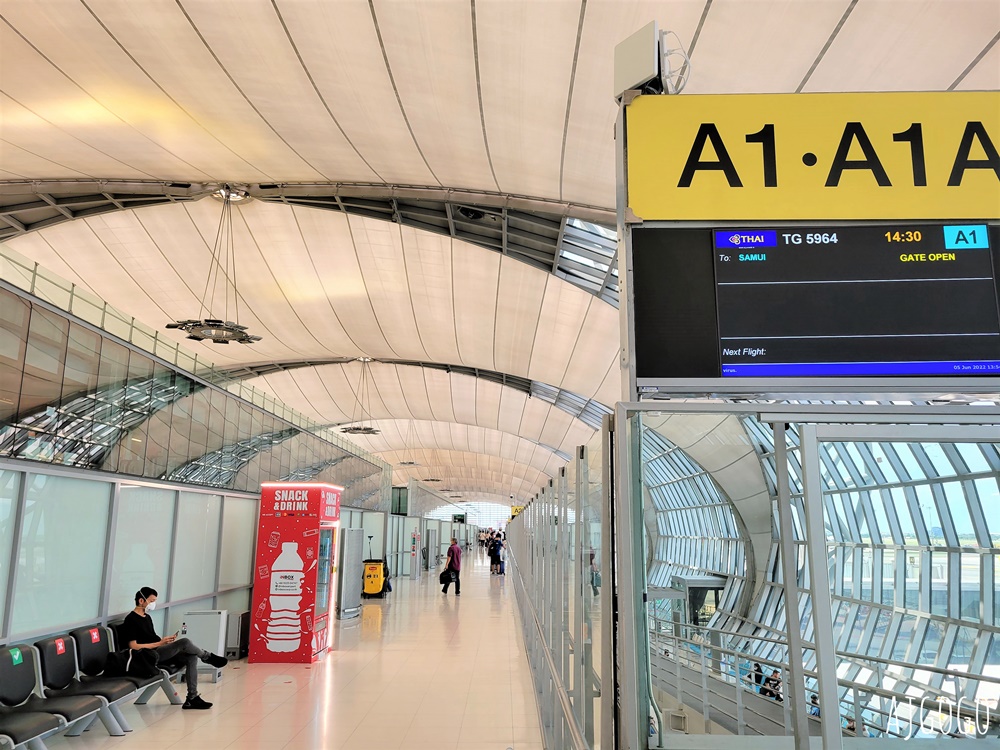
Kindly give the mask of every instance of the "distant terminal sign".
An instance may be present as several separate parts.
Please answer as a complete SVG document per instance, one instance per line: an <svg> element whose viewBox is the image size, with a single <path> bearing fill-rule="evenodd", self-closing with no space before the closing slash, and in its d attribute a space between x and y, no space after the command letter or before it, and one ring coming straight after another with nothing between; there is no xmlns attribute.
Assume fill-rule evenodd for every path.
<svg viewBox="0 0 1000 750"><path fill-rule="evenodd" d="M518 516L523 510L524 506L517 505L511 507L511 517L512 519Z"/></svg>
<svg viewBox="0 0 1000 750"><path fill-rule="evenodd" d="M639 220L727 220L1000 219L1000 92L940 92L934 93L639 96L626 107L627 167L627 206Z"/></svg>

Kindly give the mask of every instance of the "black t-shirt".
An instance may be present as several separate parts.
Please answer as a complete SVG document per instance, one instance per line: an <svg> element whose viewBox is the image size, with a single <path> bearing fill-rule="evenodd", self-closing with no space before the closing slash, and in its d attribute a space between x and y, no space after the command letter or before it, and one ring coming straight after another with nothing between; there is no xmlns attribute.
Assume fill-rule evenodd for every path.
<svg viewBox="0 0 1000 750"><path fill-rule="evenodd" d="M154 630L151 616L142 616L133 611L126 615L123 623L118 630L121 641L118 645L120 649L128 648L130 643L134 640L139 644L157 643L161 640Z"/></svg>

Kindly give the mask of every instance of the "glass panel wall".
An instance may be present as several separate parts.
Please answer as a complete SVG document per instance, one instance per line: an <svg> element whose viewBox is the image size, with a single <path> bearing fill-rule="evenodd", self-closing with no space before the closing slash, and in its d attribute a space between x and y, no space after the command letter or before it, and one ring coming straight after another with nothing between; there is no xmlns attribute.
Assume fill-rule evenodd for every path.
<svg viewBox="0 0 1000 750"><path fill-rule="evenodd" d="M175 510L176 491L171 489L124 484L119 486L117 521L114 537L115 553L113 558L112 575L108 612L125 613L134 606L134 593L144 585L165 590L168 578Z"/></svg>
<svg viewBox="0 0 1000 750"><path fill-rule="evenodd" d="M535 684L546 744L550 747L602 747L601 724L601 694L611 699L613 691L602 693L608 684L602 680L604 645L601 612L609 608L605 584L609 561L602 532L606 502L603 494L602 435L599 431L588 446L579 446L574 457L544 491L528 502L520 514L507 524L508 559L506 576L518 599L528 657Z"/></svg>
<svg viewBox="0 0 1000 750"><path fill-rule="evenodd" d="M224 501L222 538L219 583L220 588L249 585L251 581L254 555L254 536L257 523L257 503L249 498L227 496Z"/></svg>
<svg viewBox="0 0 1000 750"><path fill-rule="evenodd" d="M30 470L0 461L0 589L6 593L0 604L0 643L17 642L59 633L82 624L120 620L134 605L134 592L144 585L157 589L161 605L153 614L155 626L161 634L187 610L220 608L240 612L248 608L259 497L220 494L153 483L114 479L100 481L63 470ZM223 518L221 549L218 539Z"/></svg>
<svg viewBox="0 0 1000 750"><path fill-rule="evenodd" d="M177 527L172 570L171 600L186 599L215 591L216 569L219 552L219 529L221 517L222 499L220 495L181 491L178 498Z"/></svg>
<svg viewBox="0 0 1000 750"><path fill-rule="evenodd" d="M343 501L358 507L389 510L391 467L328 431L321 436L270 414L207 382L198 379L80 323L10 291L0 289L0 456L92 469L150 479L164 479L229 490L257 492L261 481L289 480L330 482L344 487Z"/></svg>
<svg viewBox="0 0 1000 750"><path fill-rule="evenodd" d="M34 474L27 478L24 511L19 530L18 554L10 630L12 635L32 633L63 623L75 623L96 617L100 611L107 528L113 484L107 482Z"/></svg>
<svg viewBox="0 0 1000 750"><path fill-rule="evenodd" d="M17 506L22 476L19 472L0 470L0 555L6 550L6 556L0 556L0 591L3 595L0 599L0 623L4 622L5 612L8 606L7 597L7 589L11 567L10 560L13 543Z"/></svg>

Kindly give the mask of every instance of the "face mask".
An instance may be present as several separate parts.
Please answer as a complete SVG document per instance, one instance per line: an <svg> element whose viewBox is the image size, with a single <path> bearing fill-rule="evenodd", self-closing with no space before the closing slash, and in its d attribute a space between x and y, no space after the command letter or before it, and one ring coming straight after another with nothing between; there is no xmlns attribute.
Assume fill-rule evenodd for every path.
<svg viewBox="0 0 1000 750"><path fill-rule="evenodd" d="M151 602L146 602L148 603L145 605L145 609L148 613L148 611L153 611L155 608L156 604L155 600Z"/></svg>

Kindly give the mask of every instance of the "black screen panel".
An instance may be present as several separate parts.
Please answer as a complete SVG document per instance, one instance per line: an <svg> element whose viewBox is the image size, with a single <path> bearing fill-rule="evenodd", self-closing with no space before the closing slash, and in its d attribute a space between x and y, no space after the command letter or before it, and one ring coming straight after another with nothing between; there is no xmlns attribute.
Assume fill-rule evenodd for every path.
<svg viewBox="0 0 1000 750"><path fill-rule="evenodd" d="M720 356L711 232L703 229L643 229L633 231L632 253L634 281L636 373L639 378L691 378L720 377Z"/></svg>

